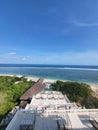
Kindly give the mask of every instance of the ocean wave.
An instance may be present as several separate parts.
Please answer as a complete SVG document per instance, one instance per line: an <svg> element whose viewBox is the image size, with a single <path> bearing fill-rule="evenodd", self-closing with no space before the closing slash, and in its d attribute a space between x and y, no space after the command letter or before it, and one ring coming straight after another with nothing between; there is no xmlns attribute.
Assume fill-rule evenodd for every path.
<svg viewBox="0 0 98 130"><path fill-rule="evenodd" d="M57 69L60 70L58 69L65 70L78 70L83 71L81 70L86 71L98 71L98 69L96 68L83 68L69 67L43 67L35 66L37 67L33 66L31 67L0 67L0 69L20 69L18 68L25 69L55 69L53 70Z"/></svg>
<svg viewBox="0 0 98 130"><path fill-rule="evenodd" d="M69 68L71 67L67 68L66 67L64 68L58 68L56 69L60 69L73 70L81 70L94 71L98 71L98 69L88 68Z"/></svg>
<svg viewBox="0 0 98 130"><path fill-rule="evenodd" d="M77 68L65 67L60 68L58 67L21 67L23 68L27 69L25 68L34 69L56 69L69 70L78 70L91 71L98 71L98 69L90 68Z"/></svg>

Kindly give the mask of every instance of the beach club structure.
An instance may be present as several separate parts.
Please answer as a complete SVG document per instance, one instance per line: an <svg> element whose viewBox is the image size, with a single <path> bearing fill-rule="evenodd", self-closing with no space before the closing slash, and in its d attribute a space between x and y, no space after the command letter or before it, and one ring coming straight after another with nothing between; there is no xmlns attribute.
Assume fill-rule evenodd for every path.
<svg viewBox="0 0 98 130"><path fill-rule="evenodd" d="M49 87L44 81L43 79L40 79L20 97L21 102L25 102L29 100L27 99L30 99L30 102L25 105L24 109L23 110L21 106L20 108L16 113L10 122L6 129L7 130L98 130L98 109L89 109L78 107L75 103L71 103L67 97L67 96L58 91L53 91L49 89L46 89L47 85Z"/></svg>

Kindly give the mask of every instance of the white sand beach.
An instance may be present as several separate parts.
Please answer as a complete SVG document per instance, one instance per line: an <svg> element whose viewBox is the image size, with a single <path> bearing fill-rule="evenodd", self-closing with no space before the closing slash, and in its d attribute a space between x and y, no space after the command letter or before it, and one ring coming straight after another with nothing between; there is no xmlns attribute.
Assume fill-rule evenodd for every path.
<svg viewBox="0 0 98 130"><path fill-rule="evenodd" d="M39 78L39 77L28 76L24 76L26 77L28 81L31 80L36 82ZM44 78L44 82L48 82L53 83L57 81L58 80ZM0 74L0 76L11 76L22 77L24 75L18 75L6 74Z"/></svg>
<svg viewBox="0 0 98 130"><path fill-rule="evenodd" d="M44 82L46 82L53 83L57 81L58 80L44 78ZM31 80L36 82L39 78L35 77L26 76L28 77L25 77L29 80L27 81Z"/></svg>
<svg viewBox="0 0 98 130"><path fill-rule="evenodd" d="M40 78L36 77L25 76L29 82L29 80L31 80L36 82L36 81ZM11 76L22 77L24 75L18 75L6 74L0 74L0 76Z"/></svg>
<svg viewBox="0 0 98 130"><path fill-rule="evenodd" d="M98 96L98 84L89 84L93 92L95 92Z"/></svg>

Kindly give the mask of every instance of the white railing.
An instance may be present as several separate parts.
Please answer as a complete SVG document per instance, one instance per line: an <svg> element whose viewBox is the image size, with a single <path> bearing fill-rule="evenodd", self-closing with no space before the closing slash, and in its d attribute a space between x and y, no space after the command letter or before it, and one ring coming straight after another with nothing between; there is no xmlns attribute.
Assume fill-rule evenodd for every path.
<svg viewBox="0 0 98 130"><path fill-rule="evenodd" d="M45 112L61 112L74 113L91 113L98 112L98 109L68 109L70 110L66 109L68 110L45 110Z"/></svg>

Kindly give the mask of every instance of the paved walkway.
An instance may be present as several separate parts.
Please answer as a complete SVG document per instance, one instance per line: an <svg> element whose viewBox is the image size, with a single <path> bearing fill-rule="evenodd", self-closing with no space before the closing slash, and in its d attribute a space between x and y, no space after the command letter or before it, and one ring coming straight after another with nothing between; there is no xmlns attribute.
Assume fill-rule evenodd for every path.
<svg viewBox="0 0 98 130"><path fill-rule="evenodd" d="M72 130L95 130L91 124L90 123L88 119L87 121L87 115L86 115L79 117L78 114L74 113L70 113L69 114L68 113L70 120L72 124Z"/></svg>

